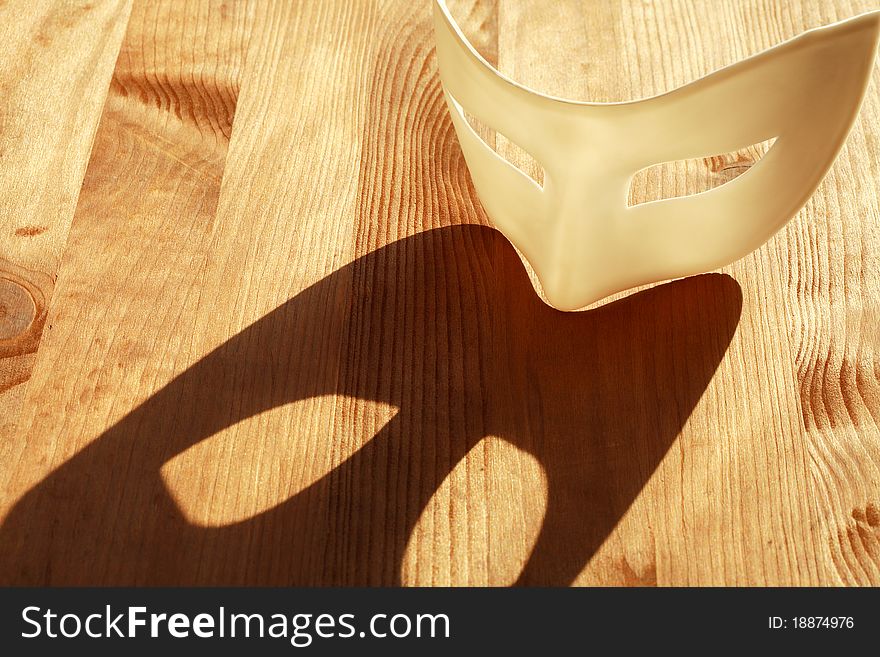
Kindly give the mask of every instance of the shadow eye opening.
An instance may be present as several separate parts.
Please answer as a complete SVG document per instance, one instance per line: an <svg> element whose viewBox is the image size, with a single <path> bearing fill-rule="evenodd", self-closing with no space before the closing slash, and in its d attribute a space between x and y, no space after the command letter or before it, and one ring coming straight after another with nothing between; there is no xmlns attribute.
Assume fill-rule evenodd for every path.
<svg viewBox="0 0 880 657"><path fill-rule="evenodd" d="M746 173L762 159L777 141L775 137L731 152L690 159L666 161L646 167L636 172L630 180L627 195L627 208L643 204L695 195L717 189Z"/></svg>

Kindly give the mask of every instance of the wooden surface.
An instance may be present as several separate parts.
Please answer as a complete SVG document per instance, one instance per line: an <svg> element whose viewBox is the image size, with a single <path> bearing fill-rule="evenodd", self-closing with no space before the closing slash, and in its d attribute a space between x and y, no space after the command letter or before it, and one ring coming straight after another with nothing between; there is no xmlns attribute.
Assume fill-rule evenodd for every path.
<svg viewBox="0 0 880 657"><path fill-rule="evenodd" d="M860 116L834 168L806 207L767 246L723 271L661 285L580 313L560 314L540 302L514 249L489 226L473 191L441 94L433 51L429 3L397 0L204 0L40 2L8 0L0 9L0 583L71 584L803 585L880 584L880 78L876 69ZM805 30L879 6L867 0L763 2L456 0L452 11L482 53L515 79L550 93L600 102L636 98L670 89ZM631 195L638 201L705 190L745 170L761 151L753 149L655 169L636 178ZM531 165L504 140L482 130L491 144L527 170Z"/></svg>
<svg viewBox="0 0 880 657"><path fill-rule="evenodd" d="M0 226L0 347L0 440L6 441L11 431L8 425L17 418L27 380L32 370L58 266L61 260L97 124L130 8L122 1L104 1L96 3L65 3L52 0L0 3Z"/></svg>

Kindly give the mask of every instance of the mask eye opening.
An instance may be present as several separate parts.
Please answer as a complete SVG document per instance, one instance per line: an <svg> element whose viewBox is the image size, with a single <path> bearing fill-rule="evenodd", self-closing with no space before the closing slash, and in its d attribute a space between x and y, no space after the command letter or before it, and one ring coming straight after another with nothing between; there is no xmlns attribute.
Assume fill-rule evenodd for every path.
<svg viewBox="0 0 880 657"><path fill-rule="evenodd" d="M493 129L473 115L464 110L465 119L482 141L499 156L535 182L537 186L543 188L545 175L544 169L534 157L520 146L500 132Z"/></svg>
<svg viewBox="0 0 880 657"><path fill-rule="evenodd" d="M694 195L716 189L734 180L752 168L770 149L776 141L775 137L732 152L692 159L670 161L657 164L644 168L635 173L630 181L627 198L627 206L631 207L642 204Z"/></svg>

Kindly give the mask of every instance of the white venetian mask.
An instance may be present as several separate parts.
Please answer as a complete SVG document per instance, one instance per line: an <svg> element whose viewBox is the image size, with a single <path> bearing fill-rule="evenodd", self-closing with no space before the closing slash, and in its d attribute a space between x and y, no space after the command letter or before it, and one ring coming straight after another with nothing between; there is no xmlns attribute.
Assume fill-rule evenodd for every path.
<svg viewBox="0 0 880 657"><path fill-rule="evenodd" d="M638 285L705 272L728 264L759 247L804 205L832 164L856 116L872 70L880 24L880 10L812 31L670 92L642 100L620 103L583 103L537 93L503 76L473 49L451 17L443 0L435 0L434 15L438 62L447 102L478 196L492 221L532 265L551 305L564 311L581 308L610 294ZM772 148L744 174L714 189L688 196L627 206L627 192L634 173L654 164L731 152L775 137ZM465 110L530 153L544 169L543 187L492 150L468 123Z"/></svg>

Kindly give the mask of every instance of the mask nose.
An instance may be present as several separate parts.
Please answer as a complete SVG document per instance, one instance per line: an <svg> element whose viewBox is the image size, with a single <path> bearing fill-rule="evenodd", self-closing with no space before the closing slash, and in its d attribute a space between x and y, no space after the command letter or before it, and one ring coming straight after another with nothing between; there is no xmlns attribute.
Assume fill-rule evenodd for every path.
<svg viewBox="0 0 880 657"><path fill-rule="evenodd" d="M620 275L620 270L626 267L625 258L617 251L621 221L625 221L625 196L627 179L594 168L591 163L589 170L584 167L572 167L568 175L561 178L557 175L545 181L546 215L539 228L544 247L540 262L535 262L536 270L546 299L554 308L564 311L577 310L608 294L608 283Z"/></svg>

